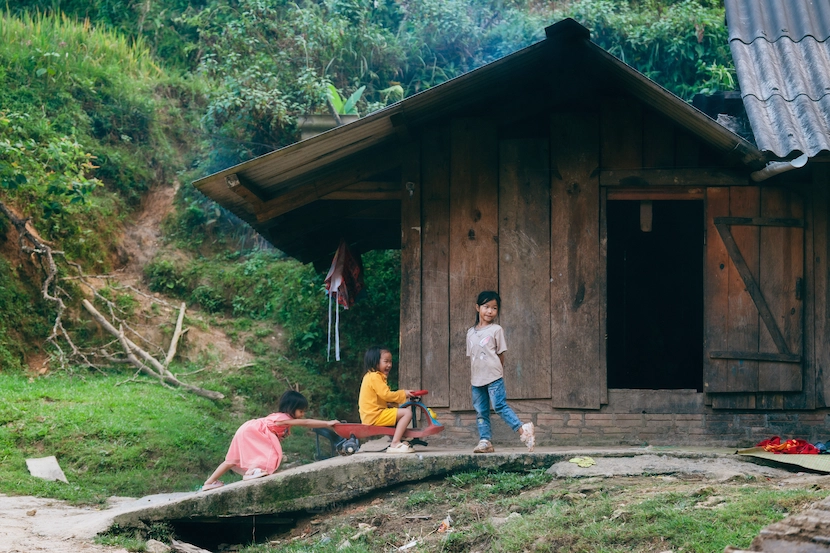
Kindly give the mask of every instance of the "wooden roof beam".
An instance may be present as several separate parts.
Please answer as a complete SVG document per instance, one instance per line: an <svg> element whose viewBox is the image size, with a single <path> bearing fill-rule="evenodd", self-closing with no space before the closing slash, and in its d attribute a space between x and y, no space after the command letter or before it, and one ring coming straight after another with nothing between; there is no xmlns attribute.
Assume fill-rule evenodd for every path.
<svg viewBox="0 0 830 553"><path fill-rule="evenodd" d="M362 181L345 187L340 190L327 194L320 199L324 200L399 200L401 197L401 186L399 182L381 181Z"/></svg>

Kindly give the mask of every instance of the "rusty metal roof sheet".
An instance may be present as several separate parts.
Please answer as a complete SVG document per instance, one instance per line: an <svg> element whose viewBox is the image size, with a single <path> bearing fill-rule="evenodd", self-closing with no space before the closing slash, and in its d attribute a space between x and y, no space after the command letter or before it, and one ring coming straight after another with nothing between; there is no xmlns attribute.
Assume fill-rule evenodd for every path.
<svg viewBox="0 0 830 553"><path fill-rule="evenodd" d="M830 0L725 0L730 45L745 107L759 149L784 159L801 152L813 157L823 151L830 151L830 39Z"/></svg>

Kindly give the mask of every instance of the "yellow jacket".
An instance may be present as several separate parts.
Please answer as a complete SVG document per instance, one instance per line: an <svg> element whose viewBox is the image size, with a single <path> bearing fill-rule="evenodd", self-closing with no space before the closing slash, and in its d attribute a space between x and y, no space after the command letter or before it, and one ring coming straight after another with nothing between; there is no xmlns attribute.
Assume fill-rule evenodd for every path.
<svg viewBox="0 0 830 553"><path fill-rule="evenodd" d="M362 424L373 425L383 410L387 408L387 403L394 403L398 404L406 402L406 393L402 390L392 392L387 383L387 377L379 371L367 372L363 378L359 396L359 411Z"/></svg>

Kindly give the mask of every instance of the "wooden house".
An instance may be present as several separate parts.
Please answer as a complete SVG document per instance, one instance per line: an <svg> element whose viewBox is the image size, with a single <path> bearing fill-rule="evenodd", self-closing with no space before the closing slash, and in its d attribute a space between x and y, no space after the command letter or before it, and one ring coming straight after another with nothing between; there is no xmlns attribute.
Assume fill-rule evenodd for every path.
<svg viewBox="0 0 830 553"><path fill-rule="evenodd" d="M738 136L590 42L588 30L569 19L546 28L546 40L354 122L196 181L201 191L238 215L278 248L299 259L326 268L342 235L357 250L401 248L400 386L430 389L429 403L448 427L444 435L473 445L477 439L464 337L475 318L474 301L481 290L497 290L503 299L499 317L509 344L505 374L509 401L523 420L534 420L542 443L629 443L746 444L774 434L817 439L825 433L830 381L822 372L828 366L828 165L816 162L774 176L762 171L776 157ZM496 439L511 439L504 425L496 428Z"/></svg>

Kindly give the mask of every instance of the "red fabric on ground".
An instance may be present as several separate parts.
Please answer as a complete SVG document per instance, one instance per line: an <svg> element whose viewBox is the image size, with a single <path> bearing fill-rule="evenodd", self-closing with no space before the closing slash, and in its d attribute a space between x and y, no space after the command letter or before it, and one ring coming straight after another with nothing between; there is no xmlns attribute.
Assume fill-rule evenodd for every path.
<svg viewBox="0 0 830 553"><path fill-rule="evenodd" d="M802 439L791 439L781 442L780 436L775 436L771 438L760 442L755 447L761 447L768 452L788 454L818 454L819 452L817 448L808 442Z"/></svg>

